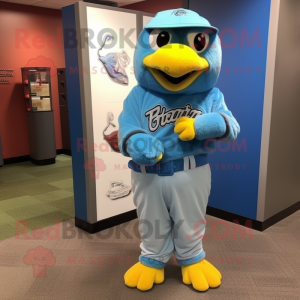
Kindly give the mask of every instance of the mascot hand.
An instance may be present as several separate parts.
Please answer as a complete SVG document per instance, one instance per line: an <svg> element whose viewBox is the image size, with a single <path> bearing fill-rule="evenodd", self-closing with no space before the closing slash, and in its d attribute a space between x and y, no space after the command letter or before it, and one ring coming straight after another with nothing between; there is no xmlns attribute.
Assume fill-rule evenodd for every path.
<svg viewBox="0 0 300 300"><path fill-rule="evenodd" d="M144 265L139 262L133 266L125 273L124 278L125 284L129 287L133 288L136 287L140 290L143 291L149 290L153 287L153 283L160 284L164 282L164 269L158 269L149 267Z"/></svg>
<svg viewBox="0 0 300 300"><path fill-rule="evenodd" d="M130 137L127 143L127 151L133 160L135 162L141 165L147 165L147 166L155 164L162 159L164 150L163 145L159 140L152 136L147 134L139 133Z"/></svg>
<svg viewBox="0 0 300 300"><path fill-rule="evenodd" d="M195 131L194 124L195 118L181 117L176 121L175 125L174 132L179 135L179 139L180 139L183 141L190 141L194 139L196 134Z"/></svg>

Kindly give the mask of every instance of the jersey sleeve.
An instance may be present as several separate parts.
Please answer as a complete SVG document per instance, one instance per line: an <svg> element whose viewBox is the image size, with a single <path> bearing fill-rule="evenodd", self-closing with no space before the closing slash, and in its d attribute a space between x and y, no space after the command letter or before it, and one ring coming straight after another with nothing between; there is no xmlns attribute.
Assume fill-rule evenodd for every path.
<svg viewBox="0 0 300 300"><path fill-rule="evenodd" d="M122 154L129 157L129 155L126 149L126 145L129 138L133 135L137 133L148 133L142 129L141 120L141 102L143 101L142 97L141 92L137 85L130 93L125 100L123 104L123 110L120 115L118 119L119 125L118 140L119 148Z"/></svg>
<svg viewBox="0 0 300 300"><path fill-rule="evenodd" d="M194 125L196 133L196 139L201 140L212 138L216 138L218 139L223 138L229 141L236 139L240 131L240 127L236 120L233 116L231 112L227 107L225 103L223 94L217 89L211 96L212 108L210 113L204 114L196 117Z"/></svg>

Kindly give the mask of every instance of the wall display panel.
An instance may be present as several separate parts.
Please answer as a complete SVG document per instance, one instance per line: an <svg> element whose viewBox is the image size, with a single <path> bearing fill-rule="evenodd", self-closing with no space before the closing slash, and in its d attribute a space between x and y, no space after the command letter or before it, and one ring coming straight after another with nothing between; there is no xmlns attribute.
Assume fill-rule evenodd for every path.
<svg viewBox="0 0 300 300"><path fill-rule="evenodd" d="M62 9L66 66L66 75L70 126L71 146L73 166L74 195L75 203L75 225L90 232L95 232L130 220L136 216L131 184L131 172L128 166L129 159L121 155L118 146L118 118L123 108L123 103L129 93L137 83L135 77L133 65L133 58L138 35L145 23L152 15L146 14L136 11L110 7L87 3L79 2ZM74 45L74 32L78 43Z"/></svg>
<svg viewBox="0 0 300 300"><path fill-rule="evenodd" d="M131 178L130 171L127 166L129 159L120 154L117 147L118 118L123 108L123 102L133 87L137 84L133 70L133 58L135 47L137 40L136 28L137 19L136 14L93 7L87 7L87 23L89 30L93 31L98 37L98 39L96 47L89 47L90 76L91 88L92 114L94 134L94 144L101 145L101 151L97 151L95 156L99 159L103 169L96 176L97 220L101 220L135 209L132 198L131 187ZM126 34L132 31L129 40L124 40L123 32Z"/></svg>
<svg viewBox="0 0 300 300"><path fill-rule="evenodd" d="M135 11L80 2L62 9L63 17L67 84L70 101L69 111L72 149L76 226L92 233L130 220L135 217L135 208L132 202L131 175L127 165L129 159L123 157L118 152L117 134L118 130L118 117L122 109L123 101L136 83L132 61L135 47L129 44L136 43L138 34L151 18L151 15ZM223 49L223 65L217 87L221 89L241 126L241 135L233 145L219 144L216 153L210 157L213 185L220 187L212 190L209 203L210 213L218 212L218 216L232 221L233 216L238 218L244 225L247 218L253 219L253 228L266 228L295 209L289 201L283 208L288 207L281 213L282 206L274 206L274 196L269 196L272 183L267 194L266 189L267 174L270 168L269 151L268 145L272 130L270 120L275 114L271 109L273 104L273 89L278 61L276 52L278 47L276 43L280 22L286 12L281 0L253 1L241 6L238 0L231 0L229 5L220 0L214 0L210 2L189 0L189 8L200 13L218 27ZM80 151L78 144L78 139L84 140L87 151ZM215 9L216 5L228 13L219 15ZM73 48L74 32L79 43ZM253 22L253 12L260 12ZM291 105L294 97L289 98ZM77 65L78 72L73 71ZM275 201L282 203L281 198ZM292 111L297 111L293 105ZM125 42L129 36L129 43Z"/></svg>

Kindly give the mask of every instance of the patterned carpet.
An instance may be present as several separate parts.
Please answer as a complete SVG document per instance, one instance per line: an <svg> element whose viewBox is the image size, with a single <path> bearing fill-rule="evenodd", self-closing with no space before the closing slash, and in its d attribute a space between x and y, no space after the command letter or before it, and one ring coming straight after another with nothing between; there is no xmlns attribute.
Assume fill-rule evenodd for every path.
<svg viewBox="0 0 300 300"><path fill-rule="evenodd" d="M68 220L74 217L73 189L72 170L71 157L64 155L59 155L56 159L56 164L45 166L37 166L29 162L7 165L0 168L0 240L14 236L17 223L19 228L28 227L26 233L36 227L45 227L55 224L56 218L61 222ZM19 224L17 220L23 221Z"/></svg>
<svg viewBox="0 0 300 300"><path fill-rule="evenodd" d="M300 290L300 261L299 257L300 241L300 211L269 228L265 232L249 231L242 238L240 234L235 235L232 223L224 222L214 229L214 225L221 220L207 215L208 225L206 233L209 237L204 240L204 248L207 254L207 258L222 272L223 278L221 287L202 293L197 292L182 283L180 266L171 259L165 269L165 282L161 285L156 285L151 291L143 293L125 286L123 280L123 275L130 266L137 262L140 254L140 238L137 232L137 220L91 235L75 227L73 219L59 224L57 239L51 239L45 234L42 239L27 239L21 236L18 240L11 238L0 241L0 262L1 300L80 300L84 299L93 300L136 300L140 299L147 300L180 300L184 299L199 300L299 300ZM36 261L26 259L32 250L40 260ZM47 267L39 269L37 264L43 265L43 254L46 258ZM238 227L239 233L244 228ZM224 234L227 229L229 234Z"/></svg>
<svg viewBox="0 0 300 300"><path fill-rule="evenodd" d="M0 246L0 300L7 300L76 300L87 299L91 300L106 299L110 300L147 299L233 300L279 300L283 299L300 300L300 261L299 257L300 241L300 210L263 232L252 231L240 226L236 227L232 224L210 216L206 217L208 223L204 245L207 257L223 274L222 286L204 293L195 292L190 286L186 286L182 283L180 267L172 257L165 269L165 282L161 285L156 285L151 291L143 293L125 286L123 280L123 275L128 268L138 261L140 237L137 231L137 220L91 235L75 227L74 220L71 165L71 158L63 155L57 157L56 165L39 167L27 162L0 168L0 231L1 235ZM28 223L27 233L14 237L15 219L24 220ZM37 235L29 230L37 226L44 227L41 234ZM53 226L55 219L66 221Z"/></svg>

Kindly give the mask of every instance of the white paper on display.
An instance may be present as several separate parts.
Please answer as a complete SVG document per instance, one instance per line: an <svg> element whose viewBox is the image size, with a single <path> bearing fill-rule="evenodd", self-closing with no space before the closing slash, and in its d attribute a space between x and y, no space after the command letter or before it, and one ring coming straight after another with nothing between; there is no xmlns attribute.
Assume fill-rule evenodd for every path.
<svg viewBox="0 0 300 300"><path fill-rule="evenodd" d="M131 13L101 9L102 8L87 7L87 17L88 29L93 30L95 38L91 41L97 48L89 47L89 59L90 65L85 67L90 72L91 84L92 112L93 120L94 142L97 146L97 150L94 154L96 158L102 159L105 165L105 171L98 172L96 182L97 212L97 221L104 219L135 209L131 189L131 171L128 167L128 161L131 159L125 157L121 154L113 151L104 138L103 133L108 124L108 115L114 120L110 121L117 127L109 126L106 131L107 135L118 130L118 118L123 108L123 102L132 89L137 83L134 75L133 66L133 57L135 48L120 40L120 33L123 29L125 34L133 28L136 30L131 34L130 39L135 46L137 42L136 23L136 15ZM117 41L115 45L109 49L103 48L100 52L102 57L106 58L109 54L116 54L114 58L119 59L112 73L123 73L124 77L120 75L117 80L109 76L102 62L100 62L98 52L101 45L99 44L104 38L107 33L103 33L102 37L98 43L97 39L98 33L105 28L111 28L117 33L113 38L113 42ZM113 35L108 29L107 34ZM125 72L121 70L124 65ZM128 77L128 86L126 81Z"/></svg>
<svg viewBox="0 0 300 300"><path fill-rule="evenodd" d="M36 109L34 110L41 111L50 111L51 109L51 103L50 98L32 97L31 99L32 103L32 107Z"/></svg>
<svg viewBox="0 0 300 300"><path fill-rule="evenodd" d="M32 82L30 83L31 87L31 93L37 94L34 96L49 96L49 84L43 84Z"/></svg>

